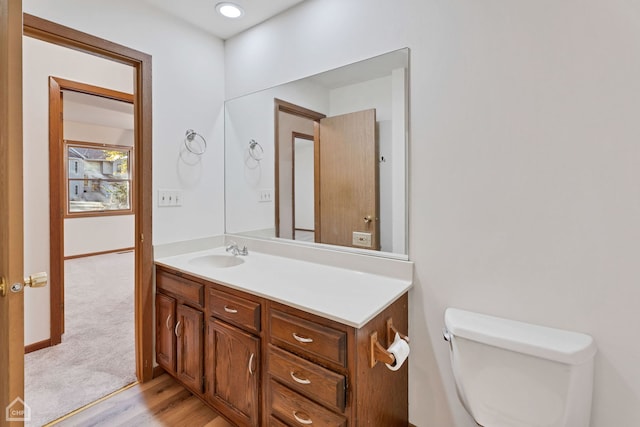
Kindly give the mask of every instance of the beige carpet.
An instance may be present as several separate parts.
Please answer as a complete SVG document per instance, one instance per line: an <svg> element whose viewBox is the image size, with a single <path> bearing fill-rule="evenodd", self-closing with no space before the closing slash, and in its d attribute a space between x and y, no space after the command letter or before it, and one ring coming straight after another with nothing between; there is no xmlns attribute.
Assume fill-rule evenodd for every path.
<svg viewBox="0 0 640 427"><path fill-rule="evenodd" d="M134 252L108 254L65 261L65 331L61 344L25 355L25 400L32 410L32 421L24 424L30 426L41 426L98 399L135 381L134 318Z"/></svg>

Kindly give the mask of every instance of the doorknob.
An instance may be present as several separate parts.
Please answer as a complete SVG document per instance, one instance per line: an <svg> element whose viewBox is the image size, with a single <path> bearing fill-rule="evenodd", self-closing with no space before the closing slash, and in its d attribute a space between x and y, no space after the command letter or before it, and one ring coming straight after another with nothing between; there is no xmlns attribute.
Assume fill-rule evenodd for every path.
<svg viewBox="0 0 640 427"><path fill-rule="evenodd" d="M39 272L24 278L24 287L33 287L31 288L44 287L48 282L48 276L46 272Z"/></svg>
<svg viewBox="0 0 640 427"><path fill-rule="evenodd" d="M41 272L29 276L29 277L24 278L24 283L14 283L9 289L6 280L3 276L0 279L0 297L5 297L8 289L15 293L21 292L23 288L27 286L32 287L45 287L48 281L48 276L46 272Z"/></svg>
<svg viewBox="0 0 640 427"><path fill-rule="evenodd" d="M372 216L370 215L368 215L364 217L364 223L368 224L368 223L372 222Z"/></svg>

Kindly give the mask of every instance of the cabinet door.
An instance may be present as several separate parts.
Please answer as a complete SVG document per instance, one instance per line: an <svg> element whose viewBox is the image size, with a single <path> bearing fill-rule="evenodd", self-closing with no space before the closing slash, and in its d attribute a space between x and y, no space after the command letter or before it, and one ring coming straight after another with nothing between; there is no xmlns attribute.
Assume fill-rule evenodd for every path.
<svg viewBox="0 0 640 427"><path fill-rule="evenodd" d="M242 426L257 426L259 422L259 389L260 339L238 328L215 319L209 319L207 333L207 350L206 357L208 389L207 396L217 409L235 423Z"/></svg>
<svg viewBox="0 0 640 427"><path fill-rule="evenodd" d="M178 305L176 311L178 322L176 325L175 330L177 341L177 365L176 372L177 376L185 385L198 392L202 392L203 374L203 341L202 337L203 323L203 313L184 305Z"/></svg>
<svg viewBox="0 0 640 427"><path fill-rule="evenodd" d="M176 299L160 294L156 294L156 357L158 364L170 373L175 373L176 367L176 338L174 333L174 329L176 320Z"/></svg>

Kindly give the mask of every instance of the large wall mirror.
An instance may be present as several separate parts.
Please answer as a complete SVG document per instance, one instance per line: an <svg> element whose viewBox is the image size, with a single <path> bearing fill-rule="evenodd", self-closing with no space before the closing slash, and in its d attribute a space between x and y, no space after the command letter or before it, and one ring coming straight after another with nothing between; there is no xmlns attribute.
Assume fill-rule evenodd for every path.
<svg viewBox="0 0 640 427"><path fill-rule="evenodd" d="M308 244L321 244L374 255L407 258L407 145L409 49L401 49L313 76L229 100L225 104L225 218L226 233L269 239L285 239Z"/></svg>

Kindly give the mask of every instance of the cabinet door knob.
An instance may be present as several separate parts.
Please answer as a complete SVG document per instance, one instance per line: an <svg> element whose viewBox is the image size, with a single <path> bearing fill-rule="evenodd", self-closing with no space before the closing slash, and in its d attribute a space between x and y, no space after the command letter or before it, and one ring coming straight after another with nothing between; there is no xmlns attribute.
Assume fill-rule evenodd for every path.
<svg viewBox="0 0 640 427"><path fill-rule="evenodd" d="M178 321L176 324L174 332L176 336L176 337L180 337L180 335L178 333L179 328L181 323L181 321Z"/></svg>
<svg viewBox="0 0 640 427"><path fill-rule="evenodd" d="M255 355L253 352L250 357L248 366L250 375L252 375L254 374L253 365L253 360Z"/></svg>
<svg viewBox="0 0 640 427"><path fill-rule="evenodd" d="M312 343L314 339L310 338L304 337L298 335L294 332L292 335L298 342L303 343Z"/></svg>
<svg viewBox="0 0 640 427"><path fill-rule="evenodd" d="M300 378L295 375L294 371L291 371L290 374L291 378L298 383L303 384L309 384L312 382L308 379L304 379Z"/></svg>
<svg viewBox="0 0 640 427"><path fill-rule="evenodd" d="M308 416L305 418L303 418L298 415L298 411L293 411L293 415L296 420L297 421L301 424L305 425L309 425L313 423L313 422Z"/></svg>
<svg viewBox="0 0 640 427"><path fill-rule="evenodd" d="M167 317L166 322L166 327L169 331L171 328L170 323L172 316L170 313Z"/></svg>
<svg viewBox="0 0 640 427"><path fill-rule="evenodd" d="M224 308L225 312L234 314L238 312L238 310L233 308L229 308L229 307L225 305Z"/></svg>

